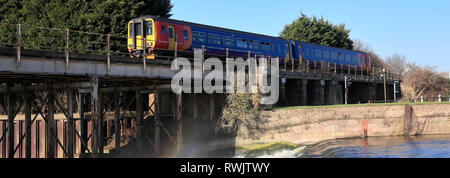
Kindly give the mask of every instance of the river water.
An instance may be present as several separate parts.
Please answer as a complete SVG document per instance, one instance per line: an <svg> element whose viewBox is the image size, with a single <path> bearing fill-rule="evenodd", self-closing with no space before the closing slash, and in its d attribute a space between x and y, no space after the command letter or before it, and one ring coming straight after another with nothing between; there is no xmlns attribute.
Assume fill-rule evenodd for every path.
<svg viewBox="0 0 450 178"><path fill-rule="evenodd" d="M326 141L307 146L300 146L296 148L281 148L277 150L261 151L256 155L249 156L241 155L236 157L249 157L272 158L450 158L450 135L427 135L425 136L414 136L410 137L402 136L376 137L370 137L365 139L361 138L341 139Z"/></svg>

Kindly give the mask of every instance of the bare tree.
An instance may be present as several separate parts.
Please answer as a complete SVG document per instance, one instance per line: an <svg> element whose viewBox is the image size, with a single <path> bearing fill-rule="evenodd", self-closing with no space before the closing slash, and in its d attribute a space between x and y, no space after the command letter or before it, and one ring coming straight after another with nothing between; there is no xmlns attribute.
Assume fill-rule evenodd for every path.
<svg viewBox="0 0 450 178"><path fill-rule="evenodd" d="M374 50L371 47L360 40L358 39L351 39L353 40L354 50L365 52L371 52Z"/></svg>
<svg viewBox="0 0 450 178"><path fill-rule="evenodd" d="M409 70L404 73L404 86L402 91L405 95L409 95L412 98L419 98L420 96L429 97L435 97L439 95L446 95L450 94L450 79L445 78L442 74L437 72L434 67L427 66L425 67L421 67L415 64L409 64L408 66Z"/></svg>
<svg viewBox="0 0 450 178"><path fill-rule="evenodd" d="M406 56L397 54L394 54L391 56L386 57L385 63L386 65L385 67L391 72L398 74L402 77L407 69L408 68L408 64L406 61Z"/></svg>
<svg viewBox="0 0 450 178"><path fill-rule="evenodd" d="M354 50L355 50L368 53L370 56L370 62L372 67L383 68L385 65L384 61L377 55L371 47L360 40L358 39L351 39L353 40Z"/></svg>

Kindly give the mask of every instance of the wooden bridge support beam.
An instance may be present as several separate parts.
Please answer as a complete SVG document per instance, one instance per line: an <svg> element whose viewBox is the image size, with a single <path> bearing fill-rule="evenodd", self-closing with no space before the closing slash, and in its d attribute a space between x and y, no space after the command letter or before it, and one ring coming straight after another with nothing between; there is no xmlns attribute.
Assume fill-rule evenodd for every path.
<svg viewBox="0 0 450 178"><path fill-rule="evenodd" d="M119 105L120 98L119 100L120 95L118 94L120 94L117 90L117 88L114 88L114 108L115 112L114 119L114 125L115 131L114 129L115 141L115 149L118 150L120 149L120 139L121 135L120 130L121 130L120 117L120 103Z"/></svg>
<svg viewBox="0 0 450 178"><path fill-rule="evenodd" d="M81 144L80 155L80 157L85 157L85 152L87 148L87 122L84 115L84 108L85 100L82 98L84 98L84 94L79 91L78 92L78 107L80 130L80 142L86 144Z"/></svg>
<svg viewBox="0 0 450 178"><path fill-rule="evenodd" d="M99 156L102 156L104 152L104 142L105 132L103 128L104 124L104 112L103 112L105 107L104 106L104 100L103 93L98 90L98 101L97 120L97 134L98 140L97 138L98 150Z"/></svg>
<svg viewBox="0 0 450 178"><path fill-rule="evenodd" d="M143 146L143 101L140 87L137 87L136 94L136 128L137 144L137 148L139 154L143 149L142 150Z"/></svg>
<svg viewBox="0 0 450 178"><path fill-rule="evenodd" d="M160 151L160 114L160 98L159 94L160 94L158 90L155 90L154 95L155 108L154 125L154 150L155 154L158 154Z"/></svg>
<svg viewBox="0 0 450 178"><path fill-rule="evenodd" d="M67 144L68 149L67 150L68 158L73 158L74 156L74 145L73 147L74 141L74 131L75 127L73 127L74 125L73 112L74 92L72 88L68 88L67 91L67 103L68 107L67 120L68 124L67 131Z"/></svg>
<svg viewBox="0 0 450 178"><path fill-rule="evenodd" d="M55 156L55 145L54 126L54 96L55 98L54 90L51 86L48 92L48 110L46 126L46 130L47 134L46 133L47 143L46 147L47 145L46 151L47 149L47 154L46 158L54 158Z"/></svg>
<svg viewBox="0 0 450 178"><path fill-rule="evenodd" d="M182 147L182 108L182 94L180 93L181 94L176 94L176 129L177 127L176 131L177 149L178 152L180 152Z"/></svg>
<svg viewBox="0 0 450 178"><path fill-rule="evenodd" d="M26 130L25 137L25 154L26 158L31 158L31 97L31 93L27 91L27 86L25 86L25 90L24 94L25 104L25 126Z"/></svg>
<svg viewBox="0 0 450 178"><path fill-rule="evenodd" d="M215 102L214 98L214 94L210 94L209 97L210 109L209 114L210 112L210 120L214 120L215 114L215 105L214 101Z"/></svg>
<svg viewBox="0 0 450 178"><path fill-rule="evenodd" d="M99 100L98 101L99 96L98 83L98 79L97 77L93 77L91 81L92 90L91 93L91 142L92 156L94 157L98 157L99 149L98 141L99 135L100 134L98 128L99 122L98 124L99 118L98 113L100 109Z"/></svg>
<svg viewBox="0 0 450 178"><path fill-rule="evenodd" d="M7 94L7 104L8 110L7 108L8 120L8 143L7 147L8 153L8 158L14 158L14 114L15 98L13 93L9 92Z"/></svg>
<svg viewBox="0 0 450 178"><path fill-rule="evenodd" d="M192 96L193 106L192 104L193 108L192 106L193 110L193 119L194 121L198 120L198 104L197 97L198 97L200 96L195 93L192 93L191 96Z"/></svg>

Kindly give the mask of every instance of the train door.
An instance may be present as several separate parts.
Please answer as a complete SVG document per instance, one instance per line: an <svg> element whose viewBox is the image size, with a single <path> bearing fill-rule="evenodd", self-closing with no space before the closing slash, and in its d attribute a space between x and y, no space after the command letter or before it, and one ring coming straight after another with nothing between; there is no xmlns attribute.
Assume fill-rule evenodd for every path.
<svg viewBox="0 0 450 178"><path fill-rule="evenodd" d="M289 62L290 60L290 56L289 43L285 43L285 49L284 50L286 58L285 62Z"/></svg>
<svg viewBox="0 0 450 178"><path fill-rule="evenodd" d="M366 57L366 65L368 71L371 67L370 61L370 57L368 54Z"/></svg>
<svg viewBox="0 0 450 178"><path fill-rule="evenodd" d="M358 66L363 67L363 56L360 54L358 54L357 57L357 64L356 65Z"/></svg>
<svg viewBox="0 0 450 178"><path fill-rule="evenodd" d="M143 45L142 34L143 27L142 29L142 24L141 22L137 22L135 23L134 24L134 34L135 32L134 37L135 37L134 39L135 49L142 49Z"/></svg>
<svg viewBox="0 0 450 178"><path fill-rule="evenodd" d="M134 25L133 21L130 21L128 24L128 38L127 40L129 52L131 52L132 49L136 49L135 48L134 44L135 46L134 30Z"/></svg>
<svg viewBox="0 0 450 178"><path fill-rule="evenodd" d="M168 49L170 50L174 50L175 48L175 30L174 26L170 25L168 27Z"/></svg>
<svg viewBox="0 0 450 178"><path fill-rule="evenodd" d="M298 45L299 59L301 62L303 59L303 50L302 45Z"/></svg>
<svg viewBox="0 0 450 178"><path fill-rule="evenodd" d="M365 57L366 59L365 55L363 55L361 56L362 64L362 70L366 70L366 64L367 66L366 62Z"/></svg>

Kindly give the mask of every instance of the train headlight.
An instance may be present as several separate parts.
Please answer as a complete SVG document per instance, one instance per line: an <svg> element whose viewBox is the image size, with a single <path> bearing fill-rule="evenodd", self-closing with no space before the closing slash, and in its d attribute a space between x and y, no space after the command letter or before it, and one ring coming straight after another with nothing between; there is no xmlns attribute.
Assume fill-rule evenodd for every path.
<svg viewBox="0 0 450 178"><path fill-rule="evenodd" d="M153 43L152 42L148 42L148 46L152 46Z"/></svg>

